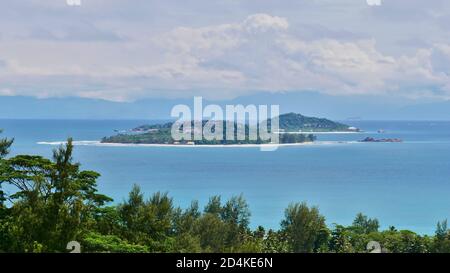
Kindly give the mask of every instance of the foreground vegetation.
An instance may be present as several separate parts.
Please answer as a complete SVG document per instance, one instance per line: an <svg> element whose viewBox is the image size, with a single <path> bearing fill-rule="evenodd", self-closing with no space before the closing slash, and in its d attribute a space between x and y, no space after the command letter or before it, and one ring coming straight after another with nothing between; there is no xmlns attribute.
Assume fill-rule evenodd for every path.
<svg viewBox="0 0 450 273"><path fill-rule="evenodd" d="M113 199L98 193L96 181L100 175L92 171L82 171L79 164L72 162L73 147L70 138L67 144L54 151L53 159L47 159L39 156L21 155L6 159L12 140L0 139L0 252L67 252L66 247L68 242L75 240L81 243L83 252L259 252L263 253L300 252L329 252L338 253L367 252L366 245L371 241L378 241L386 252L420 253L437 252L450 252L450 234L446 221L438 223L435 236L422 236L410 231L399 231L393 227L381 232L377 221L359 213L351 226L334 225L330 227L325 224L325 219L316 207L310 207L304 203L291 204L285 211L285 216L281 223L279 230L266 230L262 227L250 229L250 213L248 205L242 196L236 196L224 201L218 196L211 197L208 203L202 210L195 200L188 209L182 209L175 206L173 200L165 193L156 193L146 200L138 186L134 186L125 202L117 205L108 205Z"/></svg>

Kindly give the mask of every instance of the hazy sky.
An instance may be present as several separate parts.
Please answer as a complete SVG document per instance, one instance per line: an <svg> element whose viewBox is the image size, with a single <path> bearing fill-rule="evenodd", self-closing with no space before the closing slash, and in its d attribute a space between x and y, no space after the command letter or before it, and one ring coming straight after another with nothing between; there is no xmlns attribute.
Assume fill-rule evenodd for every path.
<svg viewBox="0 0 450 273"><path fill-rule="evenodd" d="M67 6L66 0L0 0L0 96L25 95L39 97L72 96L122 101L151 97L167 97L172 98L202 95L211 99L230 98L258 91L302 91L313 90L335 95L360 94L414 98L421 100L450 100L450 0L383 0L382 6L369 6L365 0L182 0L83 0L80 7Z"/></svg>

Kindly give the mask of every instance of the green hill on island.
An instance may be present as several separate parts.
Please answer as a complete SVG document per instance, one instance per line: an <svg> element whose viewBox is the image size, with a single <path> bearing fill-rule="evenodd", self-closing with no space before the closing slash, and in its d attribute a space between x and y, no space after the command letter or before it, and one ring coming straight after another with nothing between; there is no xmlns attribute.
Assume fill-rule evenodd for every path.
<svg viewBox="0 0 450 273"><path fill-rule="evenodd" d="M310 117L304 116L300 114L294 113L287 113L279 116L279 128L287 132L296 132L300 131L315 132L325 132L348 131L355 131L358 129L353 128L348 125L337 122L324 118Z"/></svg>
<svg viewBox="0 0 450 273"><path fill-rule="evenodd" d="M257 140L251 140L248 136L249 128L248 124L244 125L246 135L245 140L219 140L189 140L175 141L171 135L172 121L167 123L147 125L143 125L133 129L127 133L121 133L117 135L103 138L102 143L144 144L194 144L198 145L243 144L264 144L271 142L260 139L259 136ZM294 113L279 115L280 143L296 143L313 142L316 137L311 133L318 132L354 131L358 129L356 129L344 124L336 122L323 118L309 117ZM234 126L236 136L237 123L223 121L223 139L225 138L227 128ZM269 120L268 127L271 127L271 120ZM207 120L203 120L203 126L206 124ZM309 134L298 134L298 132L304 132Z"/></svg>

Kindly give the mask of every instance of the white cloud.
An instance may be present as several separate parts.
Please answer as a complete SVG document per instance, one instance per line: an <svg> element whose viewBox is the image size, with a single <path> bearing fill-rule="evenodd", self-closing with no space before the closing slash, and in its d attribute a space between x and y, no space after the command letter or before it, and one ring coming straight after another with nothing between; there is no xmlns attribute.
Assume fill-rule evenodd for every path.
<svg viewBox="0 0 450 273"><path fill-rule="evenodd" d="M13 90L9 89L5 89L7 88L3 89L0 89L0 96L15 96L16 94Z"/></svg>
<svg viewBox="0 0 450 273"><path fill-rule="evenodd" d="M59 25L54 23L63 19L58 17L49 25L38 24L38 31L24 20L16 26L9 24L0 46L0 94L16 94L42 97L51 96L75 96L97 98L121 101L154 96L163 96L167 97L201 95L211 98L227 98L244 94L256 90L285 91L315 90L335 95L350 94L391 94L396 96L450 98L450 43L443 41L427 41L419 46L400 52L391 46L392 41L386 42L386 35L375 32L385 23L373 24L373 29L364 29L340 39L338 33L352 33L349 26L362 23L357 16L353 17L345 13L345 9L366 11L368 5L352 6L348 0L345 6L331 5L334 12L343 13L342 25L334 26L336 21L323 22L326 26L315 23L316 19L328 11L324 1L320 1L319 11L313 2L296 1L311 13L298 12L298 17L278 15L282 13L290 15L289 5L274 15L259 11L242 17L238 20L222 16L220 22L213 24L200 23L195 16L206 18L210 17L177 7L152 13L161 21L170 20L170 14L193 14L192 19L197 23L191 25L180 22L172 27L173 22L167 25L151 28L152 24L147 21L141 24L130 19L122 25L116 17L97 21L90 19L85 23L75 26L65 21ZM304 35L300 31L306 27L301 19L324 31L316 37L312 34ZM95 13L93 8L101 2L93 2L92 6L80 10L87 19ZM62 11L69 18L75 16L59 5L49 5L48 9ZM115 14L120 12L120 1L114 1L108 12ZM390 6L386 3L366 19L371 21L383 9L389 11ZM401 24L391 24L393 28L405 27ZM391 31L384 25L383 31ZM410 37L398 37L405 41ZM11 31L15 26L17 34Z"/></svg>
<svg viewBox="0 0 450 273"><path fill-rule="evenodd" d="M289 24L286 18L279 17L275 16L271 16L267 14L255 14L248 17L243 23L243 27L249 32L263 32L273 30L285 30L289 28Z"/></svg>
<svg viewBox="0 0 450 273"><path fill-rule="evenodd" d="M285 48L287 53L298 62L308 65L308 69L313 72L333 80L341 85L333 87L342 90L327 90L330 92L348 92L352 93L369 92L384 88L384 79L394 68L396 64L396 60L391 57L383 55L376 50L374 41L370 40L365 40L353 42L341 42L334 40L321 40L310 42L306 42L293 38L289 38L280 42L281 46Z"/></svg>

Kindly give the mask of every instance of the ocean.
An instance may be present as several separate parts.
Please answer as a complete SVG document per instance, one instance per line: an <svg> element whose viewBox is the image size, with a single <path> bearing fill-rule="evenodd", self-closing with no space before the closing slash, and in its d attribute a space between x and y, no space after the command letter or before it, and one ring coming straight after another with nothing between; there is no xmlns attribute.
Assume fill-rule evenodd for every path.
<svg viewBox="0 0 450 273"><path fill-rule="evenodd" d="M168 192L176 206L187 207L193 199L204 205L212 195L221 195L225 201L230 196L243 194L249 204L252 213L251 227L261 226L278 229L286 208L290 203L304 201L319 208L330 226L334 223L350 225L356 214L362 212L370 217L378 218L383 229L393 225L398 229L409 229L422 234L434 234L436 222L450 217L450 122L438 121L346 121L345 123L362 129L365 133L353 134L334 134L318 135L318 141L342 141L332 144L282 147L273 152L261 152L259 148L137 147L110 147L90 145L76 146L74 159L82 164L82 169L94 170L102 174L98 182L100 192L109 195L117 202L125 200L133 184L138 184L147 197L157 191ZM115 130L129 129L150 122L139 120L0 120L0 128L4 129L2 136L15 137L11 155L28 154L51 156L54 146L37 143L63 141L70 136L76 141L94 141L113 134ZM404 143L358 143L367 136L382 138L402 138ZM382 134L378 133L379 128L386 131Z"/></svg>

